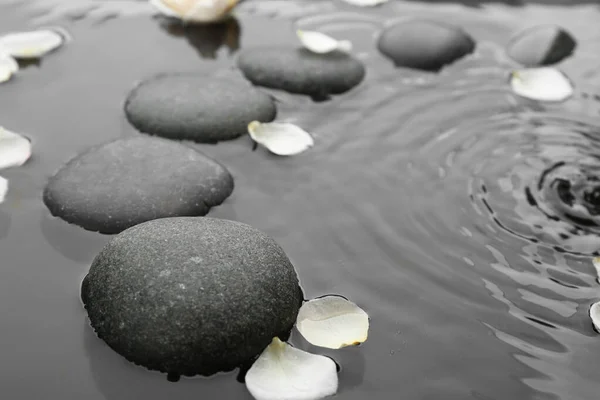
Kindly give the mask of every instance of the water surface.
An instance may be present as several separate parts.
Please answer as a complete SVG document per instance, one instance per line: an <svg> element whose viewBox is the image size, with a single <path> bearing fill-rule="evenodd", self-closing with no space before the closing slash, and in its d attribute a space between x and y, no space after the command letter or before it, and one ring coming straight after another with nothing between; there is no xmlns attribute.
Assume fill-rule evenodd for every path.
<svg viewBox="0 0 600 400"><path fill-rule="evenodd" d="M0 125L33 138L36 154L26 166L2 173L12 181L9 197L0 209L0 314L2 318L1 365L2 398L26 400L44 398L68 400L251 399L244 386L236 382L234 373L170 383L163 376L129 364L94 336L78 298L79 285L92 260L110 237L85 231L50 217L40 198L45 181L67 159L94 144L138 134L126 121L121 107L129 90L140 80L160 72L198 71L242 77L235 68L235 50L263 44L296 44L295 28L316 29L354 41L356 52L369 68L365 82L349 93L318 104L307 98L269 90L279 102L279 115L315 134L316 145L312 150L296 157L278 158L260 148L254 152L248 138L212 145L193 145L225 164L237 180L234 195L208 215L246 222L274 236L296 265L307 298L337 292L361 305L372 316L370 339L363 346L336 351L312 348L294 333L294 345L332 356L341 366L339 399L536 399L594 400L598 394L600 342L587 316L589 305L600 298L600 289L589 257L600 252L600 25L600 8L591 1L563 4L557 0L525 4L521 1L460 3L393 1L382 7L360 11L336 1L245 1L235 20L217 28L184 28L152 19L144 2L45 0L10 1L0 8L0 25L4 31L59 24L71 32L75 41L37 65L29 66L14 80L0 87ZM546 105L518 98L507 87L507 72L514 66L503 50L512 35L524 28L541 23L559 23L578 39L576 54L559 65L578 87L573 98L562 104ZM390 21L420 15L458 24L477 39L477 52L436 74L398 69L377 52L373 38Z"/></svg>

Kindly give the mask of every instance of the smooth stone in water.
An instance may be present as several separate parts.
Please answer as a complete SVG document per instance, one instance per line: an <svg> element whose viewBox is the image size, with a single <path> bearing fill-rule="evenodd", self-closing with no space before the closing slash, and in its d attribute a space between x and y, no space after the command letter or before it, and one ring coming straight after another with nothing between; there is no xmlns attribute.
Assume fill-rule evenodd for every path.
<svg viewBox="0 0 600 400"><path fill-rule="evenodd" d="M232 192L234 185L232 176L221 164L199 152L179 143L156 137L139 137L117 140L92 148L69 161L49 179L43 194L43 200L52 215L89 230L110 234L117 233L142 222L159 218L178 216L203 216L213 207L222 203Z"/></svg>
<svg viewBox="0 0 600 400"><path fill-rule="evenodd" d="M427 20L411 20L397 23L385 29L381 34L378 41L378 47L382 54L391 59L397 67L404 67L432 71L439 71L442 67L455 61L475 51L475 41L463 30L455 26Z"/></svg>
<svg viewBox="0 0 600 400"><path fill-rule="evenodd" d="M530 67L551 65L557 63L570 56L574 51L576 47L576 41L569 33L558 26L552 25L544 25L526 29L515 36L508 45L507 52L510 57L524 66Z"/></svg>
<svg viewBox="0 0 600 400"><path fill-rule="evenodd" d="M295 322L303 296L295 270L282 249L272 238L246 224L214 218L179 217L155 220L132 227L113 238L94 260L88 274L83 280L81 295L92 326L98 335L114 350L130 361L150 369L168 373L171 377L213 374L220 371L228 371L255 359L276 335L286 340Z"/></svg>
<svg viewBox="0 0 600 400"><path fill-rule="evenodd" d="M284 47L260 47L241 51L238 60L238 65L246 78L256 85L282 90L292 93L309 95L317 98L326 97L332 94L340 94L348 91L361 83L365 76L366 70L362 62L350 55L339 51L325 54L317 54L303 48L295 49Z"/></svg>
<svg viewBox="0 0 600 400"><path fill-rule="evenodd" d="M200 74L163 74L147 80L138 85L129 95L125 104L125 113L130 123L142 133L173 139L210 143L233 139L247 133L247 126L251 121L269 122L275 119L276 107L273 100L267 95L245 83L221 78L210 77Z"/></svg>

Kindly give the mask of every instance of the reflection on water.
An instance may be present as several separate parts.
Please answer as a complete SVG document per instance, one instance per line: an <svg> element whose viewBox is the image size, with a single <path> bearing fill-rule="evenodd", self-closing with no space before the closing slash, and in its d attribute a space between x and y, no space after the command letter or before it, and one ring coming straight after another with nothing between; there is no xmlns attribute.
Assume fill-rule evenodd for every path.
<svg viewBox="0 0 600 400"><path fill-rule="evenodd" d="M119 119L117 106L136 80L164 71L197 68L232 75L234 55L242 40L245 47L286 41L296 47L295 28L319 30L353 42L356 54L369 68L365 82L349 93L318 104L305 97L272 91L278 101L279 116L315 134L315 148L297 157L278 158L256 149L245 139L215 145L192 145L228 166L235 178L237 187L229 200L209 215L247 222L277 238L296 266L307 298L339 292L364 308L371 317L370 338L362 347L329 354L341 365L339 399L387 399L399 393L407 399L545 399L588 400L596 397L600 373L596 366L600 343L586 312L600 294L590 256L600 251L600 98L599 11L597 5L570 7L520 6L516 8L486 4L477 9L443 1L430 6L417 2L393 1L379 8L357 10L338 1L251 0L243 3L235 19L210 27L185 26L162 19L141 18L146 2L107 1L97 2L70 27L76 39L64 54L58 54L0 93L0 117L38 133L39 162L29 173L42 177L88 145L135 132ZM40 200L32 195L25 204L36 209L16 214L0 209L0 251L3 255L2 302L13 306L2 316L8 326L24 327L18 306L33 292L42 304L56 298L74 306L37 314L35 306L26 308L32 324L46 328L27 333L27 346L38 349L49 346L64 355L61 365L74 365L72 385L58 386L44 374L56 360L39 352L23 355L43 391L64 399L195 399L199 396L250 399L244 386L236 383L234 374L169 383L164 377L127 363L94 336L86 322L81 333L77 286L69 284L74 270L89 263L109 237L84 231L38 212ZM575 55L559 64L578 87L574 97L563 103L544 105L512 95L506 81L513 65L503 48L517 31L537 23L558 23L579 40ZM374 42L381 28L392 20L409 17L424 17L456 23L478 40L477 52L436 74L395 68L377 52ZM0 23L11 14L39 18L73 16L76 2L65 0L31 0L0 15ZM55 101L68 103L69 119L46 117L39 123L31 111L48 109L48 98L38 96L43 85ZM91 100L101 105L90 112L74 80L92 71L98 82ZM126 10L139 18L117 18L107 24L91 26L85 22L112 9ZM24 398L37 398L32 385L19 385ZM291 342L312 351L297 334ZM44 279L35 280L41 259ZM15 244L28 238L27 251ZM91 3L78 1L80 11ZM111 51L89 51L103 46ZM102 129L86 133L99 123Z"/></svg>
<svg viewBox="0 0 600 400"><path fill-rule="evenodd" d="M241 28L236 18L233 17L221 23L208 25L187 25L175 20L169 19L164 19L161 23L161 27L172 36L177 37L185 37L191 46L195 48L201 57L211 59L217 58L217 51L224 45L229 51L230 56L240 48L240 44Z"/></svg>

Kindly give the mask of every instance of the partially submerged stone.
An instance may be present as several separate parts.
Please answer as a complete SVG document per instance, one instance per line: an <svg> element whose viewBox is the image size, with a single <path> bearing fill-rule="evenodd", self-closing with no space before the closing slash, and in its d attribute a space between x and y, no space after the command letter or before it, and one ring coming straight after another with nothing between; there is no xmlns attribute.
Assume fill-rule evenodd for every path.
<svg viewBox="0 0 600 400"><path fill-rule="evenodd" d="M227 371L253 360L278 336L285 340L294 323L303 298L295 270L282 249L273 239L245 224L221 219L182 217L160 219L138 225L119 234L109 242L95 259L83 282L81 295L92 326L98 335L115 351L134 363L173 375L210 375L220 371Z"/></svg>
<svg viewBox="0 0 600 400"><path fill-rule="evenodd" d="M510 42L507 47L507 52L510 57L519 63L528 67L543 66L555 64L570 56L574 51L577 45L575 39L566 31L560 27L555 25L542 25L526 29L517 34Z"/></svg>
<svg viewBox="0 0 600 400"><path fill-rule="evenodd" d="M152 219L176 216L203 216L213 207L222 203L232 192L234 184L231 174L218 162L191 148L165 139L141 136L136 138L120 139L90 149L70 160L49 179L43 194L43 201L53 215L89 230L105 233L118 233L132 226Z"/></svg>
<svg viewBox="0 0 600 400"><path fill-rule="evenodd" d="M245 50L240 53L238 60L238 65L246 78L256 85L282 90L292 93L309 95L315 97L326 97L333 94L340 94L348 91L361 83L365 76L366 71L362 62L351 55L341 51L336 51L324 54L318 54L304 48L293 49L286 47L258 47Z"/></svg>
<svg viewBox="0 0 600 400"><path fill-rule="evenodd" d="M438 71L443 67L456 61L471 53L475 50L475 41L466 32L459 28L451 25L428 20L416 19L397 23L386 28L381 34L378 41L378 48L383 54L394 62L396 66L431 71Z"/></svg>
<svg viewBox="0 0 600 400"><path fill-rule="evenodd" d="M253 121L270 122L276 117L276 106L270 97L242 81L237 83L231 79L218 78L197 74L165 74L154 77L142 82L129 95L125 104L125 113L130 123L142 133L160 136L171 139L190 140L209 143L236 138L246 133L247 125Z"/></svg>

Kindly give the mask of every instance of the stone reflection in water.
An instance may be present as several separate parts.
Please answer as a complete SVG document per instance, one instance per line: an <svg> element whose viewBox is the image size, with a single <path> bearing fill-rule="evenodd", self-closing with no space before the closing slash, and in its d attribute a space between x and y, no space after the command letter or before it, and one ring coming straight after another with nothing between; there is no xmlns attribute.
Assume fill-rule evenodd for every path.
<svg viewBox="0 0 600 400"><path fill-rule="evenodd" d="M223 47L228 48L228 54L231 55L237 51L240 47L241 28L239 23L236 18L232 17L221 23L204 25L184 24L180 21L165 19L161 22L161 26L166 32L175 37L185 37L190 45L195 48L202 58L211 59L216 59L218 51Z"/></svg>

